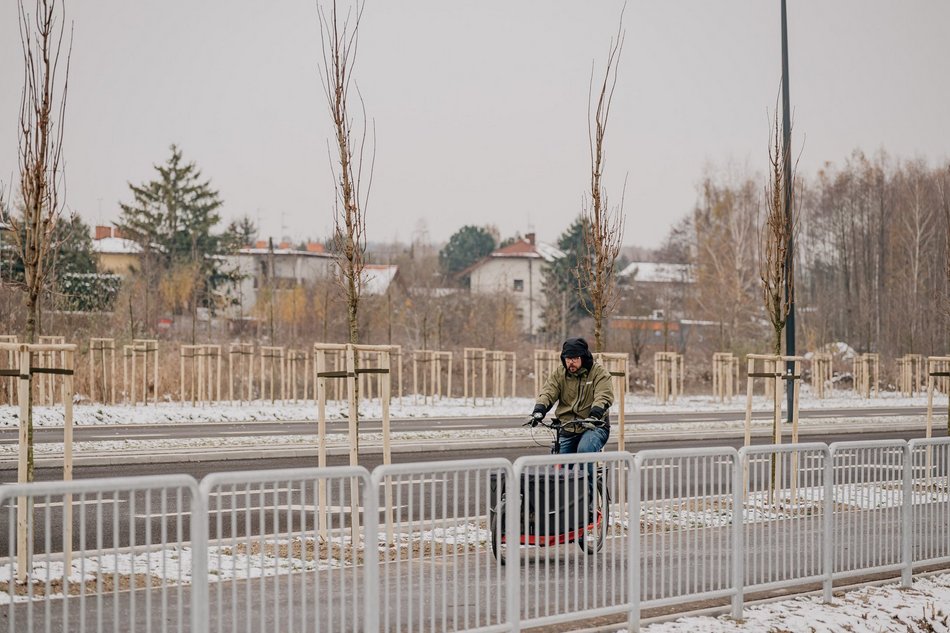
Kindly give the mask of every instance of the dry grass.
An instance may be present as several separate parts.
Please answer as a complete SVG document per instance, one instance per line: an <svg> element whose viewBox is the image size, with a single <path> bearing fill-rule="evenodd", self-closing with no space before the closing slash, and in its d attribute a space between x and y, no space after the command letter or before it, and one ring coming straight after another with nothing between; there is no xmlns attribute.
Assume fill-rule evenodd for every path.
<svg viewBox="0 0 950 633"><path fill-rule="evenodd" d="M12 588L13 594L21 597L30 596L39 597L59 595L64 595L64 588L68 589L68 595L77 596L82 593L89 594L127 590L132 588L141 589L148 587L159 587L165 584L173 584L172 581L144 574L99 574L82 582L65 581L61 578L50 579L49 583L41 580L35 580L31 583L13 583ZM0 582L0 593L10 595L12 585L8 582Z"/></svg>

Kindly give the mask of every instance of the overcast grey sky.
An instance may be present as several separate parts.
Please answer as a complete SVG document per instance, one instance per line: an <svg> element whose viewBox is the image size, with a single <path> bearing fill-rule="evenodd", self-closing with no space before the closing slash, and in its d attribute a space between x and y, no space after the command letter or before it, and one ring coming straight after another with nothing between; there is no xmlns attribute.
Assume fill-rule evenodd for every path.
<svg viewBox="0 0 950 633"><path fill-rule="evenodd" d="M367 222L370 241L410 240L424 229L433 242L443 241L464 224L496 224L504 236L533 231L552 242L578 214L589 175L587 100L592 63L600 74L623 4L621 0L368 0L355 76L377 130L375 177ZM128 184L149 180L176 142L221 192L225 220L247 215L260 222L263 235L323 238L331 232L333 191L327 151L330 123L318 78L319 34L314 0L71 0L67 9L75 27L65 145L68 205L92 224L116 220L120 201L130 201ZM779 0L628 0L624 23L626 36L607 139L606 186L616 201L627 175L625 244L653 247L661 243L671 225L694 207L697 185L707 169L765 171L769 125L780 83ZM950 3L944 0L789 0L790 70L796 153L802 149L800 172L811 175L824 161L841 162L857 147L871 154L881 148L898 157L945 161L950 151ZM14 0L0 1L0 179L9 186L16 176L16 135L22 66Z"/></svg>

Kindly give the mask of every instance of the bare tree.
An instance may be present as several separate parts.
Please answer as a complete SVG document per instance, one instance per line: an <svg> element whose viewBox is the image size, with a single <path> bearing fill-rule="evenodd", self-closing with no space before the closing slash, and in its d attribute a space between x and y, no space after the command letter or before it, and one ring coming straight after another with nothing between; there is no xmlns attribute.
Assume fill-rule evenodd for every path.
<svg viewBox="0 0 950 633"><path fill-rule="evenodd" d="M926 168L922 161L918 160L905 166L905 175L901 180L906 198L905 207L894 233L902 251L902 258L906 265L901 267L907 278L895 288L902 297L901 304L907 308L907 317L903 326L909 333L910 351L916 351L921 345L921 331L923 324L923 297L926 293L925 280L926 257L934 252L929 242L936 238L937 211L927 200L927 189L931 179L927 177Z"/></svg>
<svg viewBox="0 0 950 633"><path fill-rule="evenodd" d="M585 200L583 212L586 219L584 236L588 255L583 261L577 277L581 289L587 289L591 302L589 308L594 324L595 351L603 351L605 342L604 321L617 302L617 291L614 269L622 241L624 224L623 194L619 206L612 209L602 181L605 162L604 142L624 38L624 32L622 27L623 15L622 11L616 38L610 38L606 67L593 113L593 86L594 72L592 68L588 100L588 125L591 165L590 198Z"/></svg>
<svg viewBox="0 0 950 633"><path fill-rule="evenodd" d="M944 189L943 204L944 209L945 223L945 280L944 303L945 313L948 323L950 323L950 202L950 197L947 196ZM948 167L948 173L950 173L950 167Z"/></svg>
<svg viewBox="0 0 950 633"><path fill-rule="evenodd" d="M940 197L939 203L943 212L945 233L944 240L944 282L941 302L945 319L945 327L950 328L950 164L935 177Z"/></svg>
<svg viewBox="0 0 950 633"><path fill-rule="evenodd" d="M30 14L20 0L18 7L19 27L24 68L20 110L19 145L19 160L20 216L10 212L9 218L17 250L24 267L24 283L27 299L25 337L26 343L34 343L40 331L40 305L56 246L54 232L63 210L60 194L63 180L62 165L63 134L72 37L64 48L65 23L63 2L55 0L35 0L35 14ZM26 408L30 412L25 421L27 436L27 482L34 479L34 466L32 401Z"/></svg>
<svg viewBox="0 0 950 633"><path fill-rule="evenodd" d="M357 54L359 30L364 4L358 0L345 16L339 16L336 0L333 1L328 15L322 6L318 7L323 57L321 79L334 127L336 145L331 152L336 191L334 239L341 284L346 298L349 343L359 343L359 327L358 312L362 286L362 276L366 246L365 213L372 181L373 159L370 160L365 189L363 189L363 170L367 136L365 108L352 76ZM352 100L351 89L356 90L361 112L359 119L362 129L358 132L354 130L355 120L351 110Z"/></svg>
<svg viewBox="0 0 950 633"><path fill-rule="evenodd" d="M719 184L711 177L707 177L702 184L701 203L693 213L694 245L693 260L698 284L694 294L696 303L704 317L717 320L720 324L719 351L734 351L733 346L754 336L749 315L753 313L758 292L757 265L757 245L754 237L761 206L761 191L751 178L742 178L730 184Z"/></svg>
<svg viewBox="0 0 950 633"><path fill-rule="evenodd" d="M20 0L18 11L24 70L20 112L19 145L19 164L21 207L21 219L11 213L9 217L19 254L23 262L27 300L26 341L32 343L39 333L40 325L38 321L39 303L48 275L55 244L53 234L63 210L60 194L62 187L62 149L71 42L64 48L65 23L62 4L56 0L36 0L36 14L31 16ZM61 75L61 63L66 64Z"/></svg>
<svg viewBox="0 0 950 633"><path fill-rule="evenodd" d="M766 206L766 222L763 228L764 256L761 275L764 305L774 333L773 352L777 355L782 354L782 336L794 296L794 276L791 268L792 259L788 257L795 228L794 218L790 223L786 202L786 189L794 186L795 170L793 170L790 182L786 177L785 162L788 158L789 147L785 146L778 114L775 114L769 146L770 178L765 190Z"/></svg>

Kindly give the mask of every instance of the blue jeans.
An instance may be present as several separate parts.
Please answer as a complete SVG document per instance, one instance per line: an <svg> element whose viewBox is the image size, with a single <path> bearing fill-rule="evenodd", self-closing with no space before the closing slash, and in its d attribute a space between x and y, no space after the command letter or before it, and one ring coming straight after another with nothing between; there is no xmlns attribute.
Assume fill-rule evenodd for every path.
<svg viewBox="0 0 950 633"><path fill-rule="evenodd" d="M605 445L609 437L609 427L606 426L593 429L586 429L583 434L574 435L570 435L563 433L559 434L559 441L558 454L599 452Z"/></svg>
<svg viewBox="0 0 950 633"><path fill-rule="evenodd" d="M558 443L558 454L599 452L605 445L609 436L609 425L592 429L587 429L582 434L572 435L560 433ZM594 469L594 464L590 462L587 466L587 477L588 484L587 499L593 499Z"/></svg>

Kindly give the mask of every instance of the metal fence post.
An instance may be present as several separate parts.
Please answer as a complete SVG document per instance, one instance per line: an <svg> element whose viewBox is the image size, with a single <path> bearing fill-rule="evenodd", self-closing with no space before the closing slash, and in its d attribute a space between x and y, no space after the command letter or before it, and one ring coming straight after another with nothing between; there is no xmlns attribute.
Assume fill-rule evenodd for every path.
<svg viewBox="0 0 950 633"><path fill-rule="evenodd" d="M912 546L913 542L912 490L913 476L913 439L911 442L904 446L904 460L902 472L901 542L901 560L902 564L901 577L902 588L910 588L912 584L913 558Z"/></svg>
<svg viewBox="0 0 950 633"><path fill-rule="evenodd" d="M191 630L196 633L207 633L210 628L209 604L208 545L209 524L208 519L208 506L206 502L206 495L197 492L196 484L191 504L192 515L191 519L192 571L192 601L190 606L191 620Z"/></svg>
<svg viewBox="0 0 950 633"><path fill-rule="evenodd" d="M826 446L822 452L824 459L823 480L823 531L824 535L823 544L823 574L825 578L823 582L823 601L829 605L832 601L832 596L834 565L833 559L834 547L834 528L833 513L834 475L833 462L830 449Z"/></svg>
<svg viewBox="0 0 950 633"><path fill-rule="evenodd" d="M365 597L363 601L364 611L364 633L377 633L379 629L380 582L379 577L379 508L379 487L365 475L359 478L363 504L364 526L364 583ZM387 506L387 512L391 509Z"/></svg>
<svg viewBox="0 0 950 633"><path fill-rule="evenodd" d="M641 472L642 462L641 455L637 454L634 458L631 470L629 491L630 509L628 516L628 532L630 543L629 548L628 583L631 604L628 625L629 630L635 633L639 633L640 629L641 594L641 580L640 573L641 569L640 516L642 476Z"/></svg>
<svg viewBox="0 0 950 633"><path fill-rule="evenodd" d="M745 572L743 542L744 512L744 505L748 454L747 449L744 447L739 450L733 473L733 513L732 554L734 594L732 600L732 609L731 616L737 620L742 617L744 600L744 576Z"/></svg>
<svg viewBox="0 0 950 633"><path fill-rule="evenodd" d="M508 627L511 633L519 633L521 626L521 609L520 598L521 594L519 580L521 564L520 545L521 501L521 471L516 469L508 473L510 480L506 483L505 510L505 524L504 528L506 555L505 583Z"/></svg>

